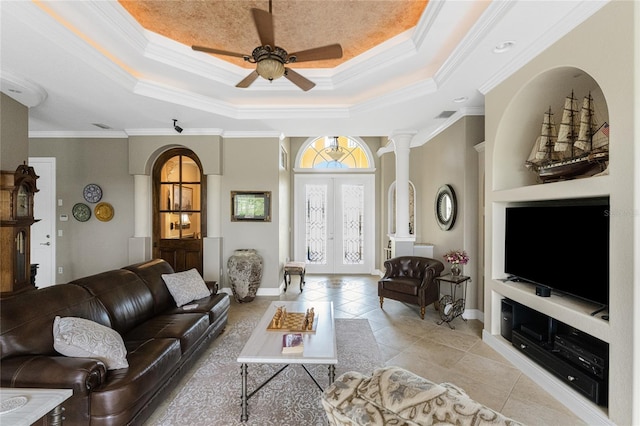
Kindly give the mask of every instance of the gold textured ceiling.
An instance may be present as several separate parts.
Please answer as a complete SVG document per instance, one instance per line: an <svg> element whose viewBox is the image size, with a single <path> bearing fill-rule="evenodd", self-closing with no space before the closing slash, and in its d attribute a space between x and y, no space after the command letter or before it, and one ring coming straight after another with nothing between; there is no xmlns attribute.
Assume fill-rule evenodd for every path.
<svg viewBox="0 0 640 426"><path fill-rule="evenodd" d="M295 68L329 68L334 67L415 26L424 10L428 0L272 0L272 9L276 44L291 53L335 43L342 45L344 55L342 59L298 63ZM173 0L167 1L147 0L123 1L118 1L144 28L189 46L198 45L250 55L254 48L260 45L250 9L255 8L269 10L269 0ZM254 67L239 58L217 56L240 66Z"/></svg>

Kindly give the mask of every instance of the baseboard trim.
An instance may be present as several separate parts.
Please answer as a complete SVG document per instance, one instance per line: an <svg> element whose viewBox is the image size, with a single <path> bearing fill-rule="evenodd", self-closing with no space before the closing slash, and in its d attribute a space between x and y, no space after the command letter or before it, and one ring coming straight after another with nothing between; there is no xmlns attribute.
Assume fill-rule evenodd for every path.
<svg viewBox="0 0 640 426"><path fill-rule="evenodd" d="M484 323L484 313L481 311L477 309L465 309L465 310L462 315L462 317L468 320L478 320Z"/></svg>
<svg viewBox="0 0 640 426"><path fill-rule="evenodd" d="M598 406L585 398L565 384L535 362L519 352L507 341L501 337L490 334L487 330L483 330L483 341L503 356L532 380L544 389L577 416L588 424L610 425L614 425L604 411L605 409Z"/></svg>

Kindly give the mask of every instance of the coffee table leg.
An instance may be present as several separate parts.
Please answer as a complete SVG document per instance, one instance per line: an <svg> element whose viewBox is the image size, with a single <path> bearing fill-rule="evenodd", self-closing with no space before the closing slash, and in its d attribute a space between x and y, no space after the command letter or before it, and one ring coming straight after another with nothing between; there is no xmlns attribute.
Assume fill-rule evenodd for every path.
<svg viewBox="0 0 640 426"><path fill-rule="evenodd" d="M59 405L53 409L49 414L50 418L50 425L53 426L61 426L64 418L63 416L64 408L60 405Z"/></svg>
<svg viewBox="0 0 640 426"><path fill-rule="evenodd" d="M247 394L247 363L242 363L241 366L241 380L242 384L241 399L241 409L242 407L241 421L243 422L248 420Z"/></svg>
<svg viewBox="0 0 640 426"><path fill-rule="evenodd" d="M329 385L330 385L334 382L335 378L335 365L331 364L330 364L328 368L329 368Z"/></svg>

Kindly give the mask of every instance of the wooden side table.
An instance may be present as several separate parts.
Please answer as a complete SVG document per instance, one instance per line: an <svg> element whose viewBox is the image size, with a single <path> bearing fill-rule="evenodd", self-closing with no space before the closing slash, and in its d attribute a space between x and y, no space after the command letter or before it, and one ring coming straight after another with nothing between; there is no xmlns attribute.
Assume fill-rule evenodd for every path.
<svg viewBox="0 0 640 426"><path fill-rule="evenodd" d="M462 275L456 276L448 274L442 276L434 277L438 284L438 292L440 293L442 283L449 284L450 294L443 295L438 302L438 308L441 320L437 323L439 325L446 322L452 330L456 328L450 324L454 318L461 316L464 312L466 301L466 294L467 284L471 279L471 277ZM463 317L461 318L465 321L467 320Z"/></svg>
<svg viewBox="0 0 640 426"><path fill-rule="evenodd" d="M291 283L291 275L300 275L300 290L302 293L304 282L306 264L305 262L297 261L290 261L285 263L284 268L284 281L285 285L284 292L286 292L288 287Z"/></svg>
<svg viewBox="0 0 640 426"><path fill-rule="evenodd" d="M0 399L3 411L0 411L0 424L4 425L23 426L29 426L48 414L47 424L54 426L61 426L63 422L63 412L62 403L72 396L73 392L72 389L46 389L24 388L0 388Z"/></svg>

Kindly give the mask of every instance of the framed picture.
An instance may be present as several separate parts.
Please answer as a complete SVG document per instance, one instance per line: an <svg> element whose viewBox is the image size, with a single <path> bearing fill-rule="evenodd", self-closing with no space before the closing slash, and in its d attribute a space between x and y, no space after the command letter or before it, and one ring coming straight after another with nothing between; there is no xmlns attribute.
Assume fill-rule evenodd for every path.
<svg viewBox="0 0 640 426"><path fill-rule="evenodd" d="M270 212L271 208L271 201L270 203L271 192L232 191L231 194L231 221L254 221L271 222Z"/></svg>
<svg viewBox="0 0 640 426"><path fill-rule="evenodd" d="M172 210L176 211L183 210L193 210L193 188L187 187L182 185L174 184L173 187L173 201Z"/></svg>

